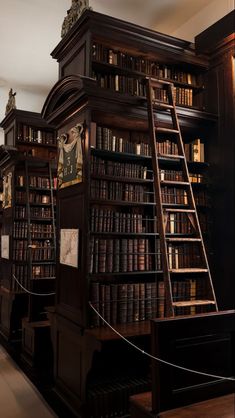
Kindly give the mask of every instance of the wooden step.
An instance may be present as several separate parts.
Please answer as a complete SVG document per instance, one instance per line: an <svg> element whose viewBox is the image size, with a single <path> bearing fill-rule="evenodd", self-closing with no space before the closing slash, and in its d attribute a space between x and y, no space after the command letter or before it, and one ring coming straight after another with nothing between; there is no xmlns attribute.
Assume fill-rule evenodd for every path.
<svg viewBox="0 0 235 418"><path fill-rule="evenodd" d="M180 159L184 159L184 156L182 155L174 154L176 155L172 154L158 154L158 158L171 159L176 159L176 160Z"/></svg>
<svg viewBox="0 0 235 418"><path fill-rule="evenodd" d="M166 133L179 134L179 130L169 128L159 127L155 127L155 130L160 133Z"/></svg>
<svg viewBox="0 0 235 418"><path fill-rule="evenodd" d="M172 109L174 108L173 105L171 105L167 103L165 103L155 99L152 100L153 106L154 107L158 107L164 109Z"/></svg>
<svg viewBox="0 0 235 418"><path fill-rule="evenodd" d="M166 240L170 242L201 242L201 239L199 238L183 237L166 237Z"/></svg>
<svg viewBox="0 0 235 418"><path fill-rule="evenodd" d="M173 85L173 83L168 81L156 79L157 78L146 77L146 79L150 81L150 84L153 89L155 83L155 85L159 85L157 84L165 85Z"/></svg>
<svg viewBox="0 0 235 418"><path fill-rule="evenodd" d="M177 185L184 186L188 186L191 184L188 182L181 181L177 181L175 180L176 181L167 180L162 180L159 182L163 185Z"/></svg>
<svg viewBox="0 0 235 418"><path fill-rule="evenodd" d="M203 273L208 272L208 269L202 268L181 268L177 269L170 269L170 272L173 273Z"/></svg>
<svg viewBox="0 0 235 418"><path fill-rule="evenodd" d="M176 307L184 307L197 306L210 305L214 305L216 304L214 300L195 300L193 301L183 301L173 302L173 306Z"/></svg>
<svg viewBox="0 0 235 418"><path fill-rule="evenodd" d="M180 209L174 208L176 209L172 208L165 208L164 210L169 213L183 213L181 212L190 213L195 213L195 210L193 209Z"/></svg>

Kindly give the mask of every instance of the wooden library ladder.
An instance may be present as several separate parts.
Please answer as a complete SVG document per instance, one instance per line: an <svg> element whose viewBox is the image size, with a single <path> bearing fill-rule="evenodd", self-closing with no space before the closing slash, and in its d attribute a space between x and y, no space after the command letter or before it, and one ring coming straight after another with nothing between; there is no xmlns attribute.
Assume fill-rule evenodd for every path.
<svg viewBox="0 0 235 418"><path fill-rule="evenodd" d="M182 138L175 105L174 94L174 87L173 83L147 77L146 81L147 97L149 132L152 149L152 161L154 177L155 202L156 206L162 265L165 293L165 316L175 316L177 313L177 308L185 308L189 307L191 312L195 313L198 306L205 307L218 311L217 303L213 286L208 262L202 235L197 212L188 170ZM170 265L169 244L174 246L174 243L199 243L202 263L202 267L186 268L174 268ZM179 274L183 275L182 277L187 279L193 277L196 282L196 290L197 288L197 281L203 277L203 286L205 290L203 296L198 296L197 291L193 298L189 295L182 297L176 301L173 292L173 278L177 280ZM194 233L192 237L168 236L171 234L166 234L166 227L171 213L184 213L188 219L193 228ZM160 158L168 160L172 160L179 163L182 171L182 181L175 180L171 181L165 180L161 180L160 171ZM187 194L187 204L176 205L163 202L161 188L163 186L183 187ZM178 155L168 154L160 154L158 149L159 135L164 134L172 137L176 142L178 149ZM170 128L164 127L160 124L157 115L157 111L167 111L171 116L172 124Z"/></svg>

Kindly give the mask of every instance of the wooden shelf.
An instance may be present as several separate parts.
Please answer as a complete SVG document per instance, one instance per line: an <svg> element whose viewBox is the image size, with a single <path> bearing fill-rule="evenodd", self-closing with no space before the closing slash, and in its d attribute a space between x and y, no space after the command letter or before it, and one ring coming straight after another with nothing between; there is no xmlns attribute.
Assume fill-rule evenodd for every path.
<svg viewBox="0 0 235 418"><path fill-rule="evenodd" d="M138 162L145 161L147 164L147 162L151 162L152 158L153 157L149 156L134 154L130 153L122 152L107 150L99 149L91 147L90 150L93 155L96 155L105 158L114 159L120 161L122 160L129 161L130 159L134 161L135 160L140 161Z"/></svg>
<svg viewBox="0 0 235 418"><path fill-rule="evenodd" d="M141 321L137 322L124 324L119 324L113 325L113 328L119 332L120 334L126 338L130 337L128 338L139 336L149 336L150 334L150 321ZM111 340L120 339L120 336L119 336L113 331L108 327L100 327L98 328L86 329L85 333L89 334L93 336L98 340L103 341L109 341Z"/></svg>
<svg viewBox="0 0 235 418"><path fill-rule="evenodd" d="M98 179L110 181L121 182L135 183L146 184L153 184L153 180L151 179L146 179L136 178L117 176L105 175L97 174L93 174L92 172L91 177L91 179Z"/></svg>
<svg viewBox="0 0 235 418"><path fill-rule="evenodd" d="M57 147L57 145L55 144L44 144L36 142L30 141L21 141L17 140L16 142L16 146L19 145L24 145L32 147L37 146L35 147L50 148L56 149Z"/></svg>
<svg viewBox="0 0 235 418"><path fill-rule="evenodd" d="M190 88L197 91L204 90L204 86L186 83L171 79L167 78L162 78L158 77L155 75L146 73L131 69L132 68L124 68L121 66L113 64L111 64L101 61L93 59L92 62L93 69L102 71L109 73L124 75L131 76L139 78L144 78L147 76L155 78L157 78L163 82L166 83L174 84L176 86L184 88Z"/></svg>

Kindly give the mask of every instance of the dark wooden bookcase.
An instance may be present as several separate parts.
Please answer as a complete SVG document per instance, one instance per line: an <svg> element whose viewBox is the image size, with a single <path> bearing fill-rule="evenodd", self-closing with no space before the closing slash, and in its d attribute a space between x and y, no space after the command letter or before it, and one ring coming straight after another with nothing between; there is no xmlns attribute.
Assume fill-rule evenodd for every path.
<svg viewBox="0 0 235 418"><path fill-rule="evenodd" d="M212 141L210 150L211 158L212 176L214 203L214 223L213 231L214 253L216 264L215 274L216 278L215 283L219 304L225 309L229 309L234 308L234 304L235 284L233 279L234 275L235 267L234 253L233 249L235 225L234 220L234 147L235 125L235 101L234 97L235 85L235 30L234 26L235 16L234 10L200 34L195 39L196 50L200 53L207 54L210 64L208 75L208 93L207 98L208 102L207 106L209 111L218 114L218 121L216 135L216 142ZM227 280L225 285L224 278Z"/></svg>
<svg viewBox="0 0 235 418"><path fill-rule="evenodd" d="M1 148L1 171L3 178L6 183L3 206L2 234L9 242L8 255L1 254L1 317L0 326L2 334L9 340L16 340L22 338L23 351L33 356L35 340L33 328L48 328L45 306L54 305L55 277L55 192L56 188L55 167L56 150L55 145L55 133L52 127L45 123L39 114L18 110L12 110L1 123L5 133L5 144ZM31 293L50 294L50 296L41 297L27 293L27 289ZM10 197L6 200L6 188ZM23 327L23 335L20 333Z"/></svg>
<svg viewBox="0 0 235 418"><path fill-rule="evenodd" d="M195 54L194 46L187 42L87 10L51 54L59 63L59 80L49 94L42 111L43 118L58 128L58 135L65 134L78 123L83 123L85 134L82 140L83 154L83 179L81 183L58 190L58 226L57 242L60 250L60 229L79 229L78 267L61 264L59 256L57 261L56 300L55 314L51 316L54 353L54 371L57 391L75 413L97 417L114 414L124 416L128 410L128 394L147 390L149 386L149 363L143 356L131 349L98 319L88 304L91 300L105 318L126 337L147 351L150 343L150 318L164 315L164 292L162 288L162 276L158 246L158 235L152 181L151 151L148 146L148 130L144 78L148 74L174 81L176 89L177 112L189 161L188 165L192 180L213 277L217 269L218 259L214 257L215 237L213 233L214 201L214 190L218 186L213 175L216 166L209 166L219 148L216 141L218 116L210 106L207 87L210 63L206 55ZM195 288L194 277L187 278L183 275L175 280L175 295L187 291L190 299L204 287ZM171 218L168 234L191 234L190 226L181 219ZM162 159L162 175L171 178L180 175L176 166L166 159ZM201 154L205 153L205 161L196 161L195 152L199 140L205 146L200 148ZM166 199L174 197L176 206L183 197L175 191L166 191ZM167 128L170 121L169 112L163 111L158 117ZM173 147L168 138L162 136L162 147ZM193 314L199 311L192 310L179 312ZM165 101L164 92L160 99Z"/></svg>

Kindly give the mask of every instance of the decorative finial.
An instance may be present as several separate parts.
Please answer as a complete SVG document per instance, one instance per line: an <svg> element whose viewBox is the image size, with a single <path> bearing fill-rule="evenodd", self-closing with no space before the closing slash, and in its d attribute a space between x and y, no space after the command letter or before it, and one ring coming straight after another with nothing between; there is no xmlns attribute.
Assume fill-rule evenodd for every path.
<svg viewBox="0 0 235 418"><path fill-rule="evenodd" d="M12 109L16 109L16 102L15 100L16 92L13 93L12 87L9 91L9 96L8 101L6 106L5 115L7 115Z"/></svg>
<svg viewBox="0 0 235 418"><path fill-rule="evenodd" d="M92 8L90 7L89 6L89 0L72 0L72 4L70 9L68 10L67 11L67 15L64 19L62 26L61 33L61 37L63 38L67 33L70 29L76 22L85 10L90 9Z"/></svg>

